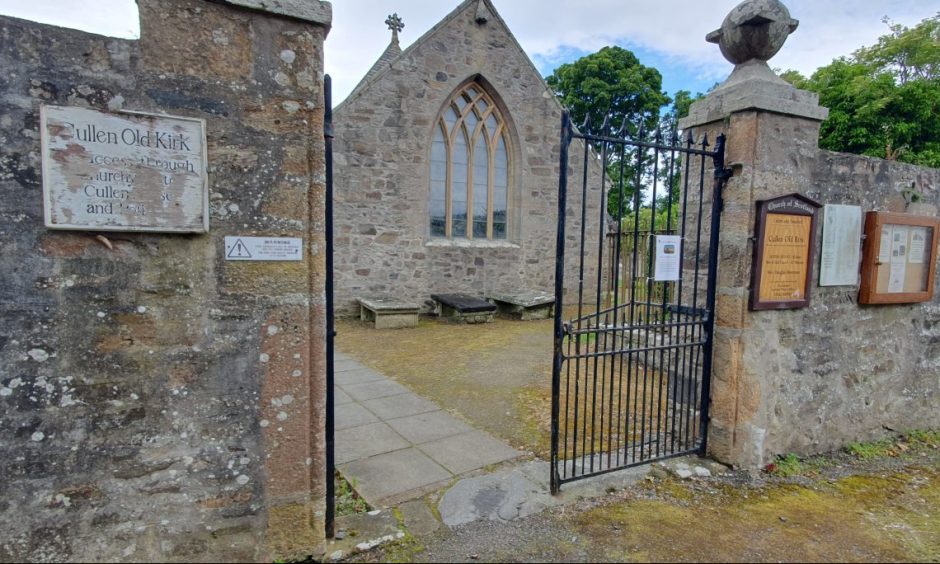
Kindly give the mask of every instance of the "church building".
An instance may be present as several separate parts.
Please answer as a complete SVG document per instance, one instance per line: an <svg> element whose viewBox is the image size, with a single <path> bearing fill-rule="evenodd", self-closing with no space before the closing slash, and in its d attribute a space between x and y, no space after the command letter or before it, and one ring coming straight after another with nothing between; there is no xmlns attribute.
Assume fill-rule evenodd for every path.
<svg viewBox="0 0 940 564"><path fill-rule="evenodd" d="M490 294L531 291L554 292L554 282L562 107L489 0L466 0L404 51L399 47L398 34L404 26L396 14L386 21L393 33L389 46L353 91L334 111L335 301L338 314L353 314L358 297L390 297L430 307L432 293L463 293L483 298ZM568 177L578 180L569 192L568 233L576 234L581 226L582 173L573 158ZM601 220L600 163L590 171L586 228L597 231ZM578 281L578 261L566 263L565 287L576 288ZM585 259L585 285L596 279L596 260ZM577 256L573 235L566 253ZM585 150L577 141L571 147L572 153Z"/></svg>

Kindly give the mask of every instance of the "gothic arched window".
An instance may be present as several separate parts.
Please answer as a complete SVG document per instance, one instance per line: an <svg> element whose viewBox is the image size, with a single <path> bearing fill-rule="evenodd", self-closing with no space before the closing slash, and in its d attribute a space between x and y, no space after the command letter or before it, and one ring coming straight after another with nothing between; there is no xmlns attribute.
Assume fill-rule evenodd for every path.
<svg viewBox="0 0 940 564"><path fill-rule="evenodd" d="M456 92L445 107L435 126L431 154L430 185L430 233L432 237L480 239L506 239L509 189L509 162L505 122L493 99L476 83L472 82Z"/></svg>

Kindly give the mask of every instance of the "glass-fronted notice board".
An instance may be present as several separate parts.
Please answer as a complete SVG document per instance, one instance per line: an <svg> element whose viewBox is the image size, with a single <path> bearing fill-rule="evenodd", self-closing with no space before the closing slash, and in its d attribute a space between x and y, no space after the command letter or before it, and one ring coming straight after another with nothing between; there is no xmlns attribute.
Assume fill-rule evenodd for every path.
<svg viewBox="0 0 940 564"><path fill-rule="evenodd" d="M922 302L932 300L937 261L937 238L940 231L940 219L936 218L884 212L867 212L865 230L866 235L863 257L859 304L889 304Z"/></svg>

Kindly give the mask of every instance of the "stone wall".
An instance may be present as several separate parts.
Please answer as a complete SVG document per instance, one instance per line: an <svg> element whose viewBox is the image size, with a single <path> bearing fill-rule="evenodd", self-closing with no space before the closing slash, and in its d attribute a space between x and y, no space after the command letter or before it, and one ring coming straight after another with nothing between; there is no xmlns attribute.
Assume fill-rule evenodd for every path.
<svg viewBox="0 0 940 564"><path fill-rule="evenodd" d="M322 46L330 24L330 4L280 2L273 14L254 1L140 0L141 40L120 40L4 17L0 19L0 302L0 445L0 561L247 561L308 556L318 551L323 539L324 268L322 226L324 183L322 119ZM206 119L211 232L202 236L51 231L43 226L39 124L39 104L164 113ZM225 262L222 237L235 234L303 237L310 255L294 263Z"/></svg>
<svg viewBox="0 0 940 564"><path fill-rule="evenodd" d="M724 132L728 135L727 161L735 171L726 188L720 242L714 361L708 441L710 455L744 468L759 468L785 452L805 455L838 449L851 442L877 439L893 431L940 427L940 285L932 302L907 305L858 306L858 286L818 287L818 276L822 221L818 221L810 307L798 310L750 312L747 305L750 289L757 200L798 192L823 204L849 204L870 210L936 215L940 202L940 170L852 155L818 150L819 118L746 106L717 121L694 124L696 135ZM909 206L904 192L914 187L922 201Z"/></svg>
<svg viewBox="0 0 940 564"><path fill-rule="evenodd" d="M432 294L461 292L481 296L491 292L511 292L523 289L553 291L561 119L562 108L490 4L484 3L486 23L478 23L478 3L470 0L416 42L389 66L369 78L336 109L335 241L336 305L338 313L356 313L355 297L393 296L425 305ZM436 119L456 89L472 79L478 79L502 105L503 114L509 123L511 170L509 239L504 241L450 240L429 237L429 152ZM566 288L577 289L577 236L580 224L583 147L578 141L571 146ZM600 166L591 167L588 212L588 233L597 234L601 198ZM586 260L586 284L591 288L596 269L596 254ZM588 245L589 253L596 253L596 242Z"/></svg>

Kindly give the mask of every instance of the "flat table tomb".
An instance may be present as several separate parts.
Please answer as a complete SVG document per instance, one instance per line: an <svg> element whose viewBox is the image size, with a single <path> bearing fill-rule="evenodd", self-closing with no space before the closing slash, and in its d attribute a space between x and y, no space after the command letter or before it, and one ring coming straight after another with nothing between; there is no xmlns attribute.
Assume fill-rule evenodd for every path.
<svg viewBox="0 0 940 564"><path fill-rule="evenodd" d="M480 323L488 323L494 320L497 309L496 305L476 297L464 294L435 294L430 297L440 305L440 317L454 322L471 324Z"/></svg>
<svg viewBox="0 0 940 564"><path fill-rule="evenodd" d="M356 298L360 305L360 319L364 321L373 321L375 329L388 329L411 328L418 327L418 315L421 309L420 305L391 298Z"/></svg>

